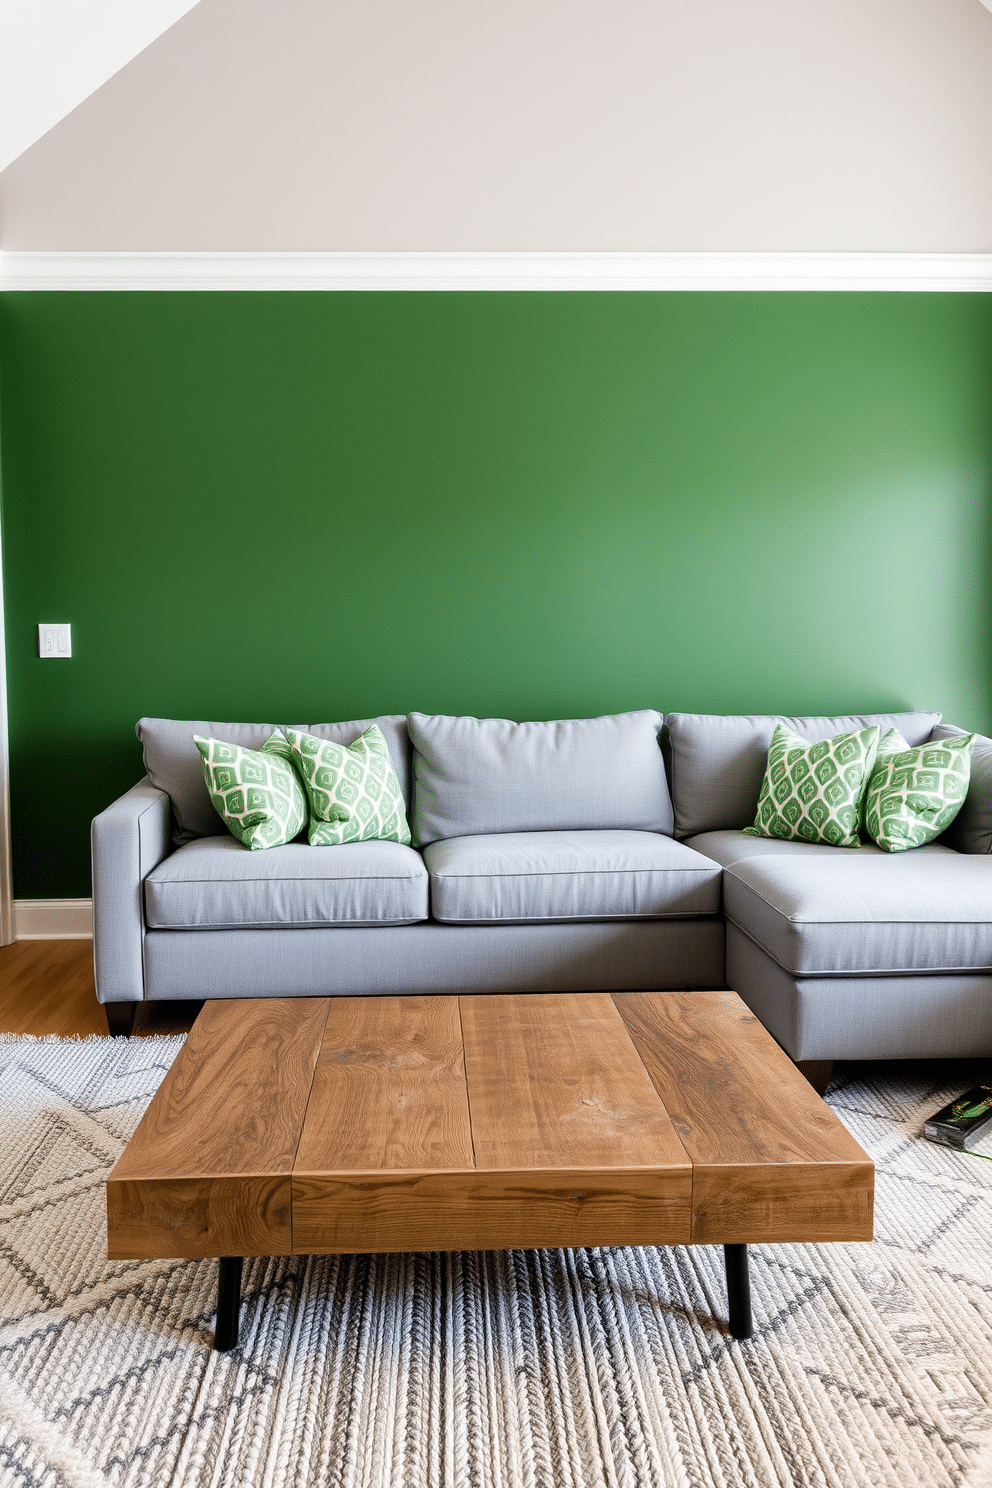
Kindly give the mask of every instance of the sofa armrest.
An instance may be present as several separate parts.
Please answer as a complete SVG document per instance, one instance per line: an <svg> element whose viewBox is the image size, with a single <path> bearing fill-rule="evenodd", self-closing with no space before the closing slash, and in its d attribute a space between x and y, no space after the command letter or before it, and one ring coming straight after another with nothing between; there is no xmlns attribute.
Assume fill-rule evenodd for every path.
<svg viewBox="0 0 992 1488"><path fill-rule="evenodd" d="M989 855L992 851L992 740L977 733L971 759L971 774L967 796L958 814L938 841L962 853ZM930 737L933 742L970 732L955 725L941 723L933 729Z"/></svg>
<svg viewBox="0 0 992 1488"><path fill-rule="evenodd" d="M171 852L171 803L168 795L154 787L146 777L92 820L91 837L93 896L94 963L97 998L101 1003L144 1000L143 945L145 930L143 899L143 878Z"/></svg>

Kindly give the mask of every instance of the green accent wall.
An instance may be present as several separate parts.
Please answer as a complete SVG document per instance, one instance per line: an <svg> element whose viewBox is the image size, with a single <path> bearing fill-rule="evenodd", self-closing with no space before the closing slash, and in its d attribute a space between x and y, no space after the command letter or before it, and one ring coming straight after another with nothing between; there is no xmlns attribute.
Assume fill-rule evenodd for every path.
<svg viewBox="0 0 992 1488"><path fill-rule="evenodd" d="M533 719L627 709L812 712L931 706L965 726L990 729L990 496L992 492L992 296L887 294L621 294L7 293L0 304L0 445L16 896L81 896L89 893L88 820L143 773L133 722L143 714L222 719L327 720L414 709ZM73 624L73 659L46 663L36 658L39 621Z"/></svg>

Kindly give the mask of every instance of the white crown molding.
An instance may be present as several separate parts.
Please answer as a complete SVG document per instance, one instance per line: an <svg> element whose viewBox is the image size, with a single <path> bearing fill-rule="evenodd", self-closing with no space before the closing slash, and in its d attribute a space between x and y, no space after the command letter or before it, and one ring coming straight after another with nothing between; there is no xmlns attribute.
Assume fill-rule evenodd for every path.
<svg viewBox="0 0 992 1488"><path fill-rule="evenodd" d="M92 898L79 899L13 900L14 935L17 940L66 939L92 939Z"/></svg>
<svg viewBox="0 0 992 1488"><path fill-rule="evenodd" d="M73 253L0 252L0 290L44 290L423 291L630 291L757 290L780 291L992 291L992 254L946 253L848 253L844 252L662 253Z"/></svg>

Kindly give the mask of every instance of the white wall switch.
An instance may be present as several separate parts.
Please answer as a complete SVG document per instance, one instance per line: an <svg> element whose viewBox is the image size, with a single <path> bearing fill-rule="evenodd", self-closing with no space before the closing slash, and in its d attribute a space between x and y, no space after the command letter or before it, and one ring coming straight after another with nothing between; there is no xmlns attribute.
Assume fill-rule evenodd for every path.
<svg viewBox="0 0 992 1488"><path fill-rule="evenodd" d="M71 626L67 624L43 624L38 627L39 656L43 659L71 657Z"/></svg>

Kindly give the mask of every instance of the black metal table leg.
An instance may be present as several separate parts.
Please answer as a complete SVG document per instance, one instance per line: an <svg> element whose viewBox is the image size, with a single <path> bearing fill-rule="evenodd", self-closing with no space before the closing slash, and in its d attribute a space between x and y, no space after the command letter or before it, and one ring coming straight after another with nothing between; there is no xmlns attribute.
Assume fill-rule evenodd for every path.
<svg viewBox="0 0 992 1488"><path fill-rule="evenodd" d="M731 1336L736 1339L748 1339L753 1334L748 1263L748 1250L746 1244L731 1244L724 1247L729 1309L729 1324Z"/></svg>
<svg viewBox="0 0 992 1488"><path fill-rule="evenodd" d="M220 1257L219 1264L218 1295L216 1323L213 1347L215 1351L226 1352L237 1346L239 1339L239 1322L243 1257Z"/></svg>

